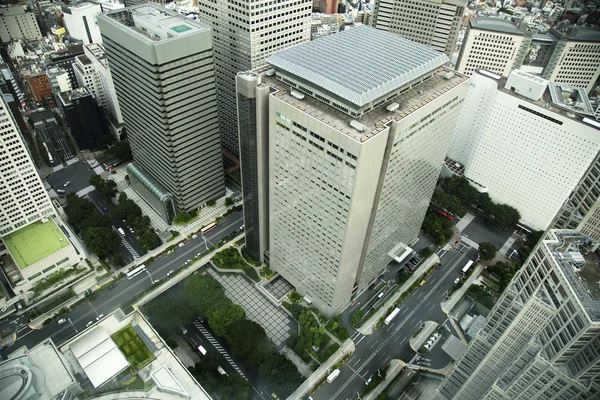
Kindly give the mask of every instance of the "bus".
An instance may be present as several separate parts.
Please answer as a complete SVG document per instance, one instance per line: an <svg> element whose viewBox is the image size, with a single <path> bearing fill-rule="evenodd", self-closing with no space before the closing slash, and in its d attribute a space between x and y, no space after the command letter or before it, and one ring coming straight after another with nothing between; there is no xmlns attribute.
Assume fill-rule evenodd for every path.
<svg viewBox="0 0 600 400"><path fill-rule="evenodd" d="M472 265L473 263L473 262L471 259L470 261L468 261L466 265L463 267L461 271L464 276Z"/></svg>
<svg viewBox="0 0 600 400"><path fill-rule="evenodd" d="M215 228L217 224L215 223L217 222L212 222L206 226L205 227L201 229L201 234L203 235L209 231Z"/></svg>
<svg viewBox="0 0 600 400"><path fill-rule="evenodd" d="M49 160L50 164L52 164L54 160L53 159L53 158L48 148L46 143L42 142L43 145L47 153Z"/></svg>
<svg viewBox="0 0 600 400"><path fill-rule="evenodd" d="M389 325L392 321L398 314L400 311L400 309L399 308L395 308L389 316L385 319L384 323L387 325Z"/></svg>
<svg viewBox="0 0 600 400"><path fill-rule="evenodd" d="M146 271L146 269L145 265L141 265L139 266L127 273L127 275L126 275L128 279L131 279L136 276Z"/></svg>
<svg viewBox="0 0 600 400"><path fill-rule="evenodd" d="M443 217L448 219L453 222L454 221L454 217L443 211L438 211L438 214Z"/></svg>

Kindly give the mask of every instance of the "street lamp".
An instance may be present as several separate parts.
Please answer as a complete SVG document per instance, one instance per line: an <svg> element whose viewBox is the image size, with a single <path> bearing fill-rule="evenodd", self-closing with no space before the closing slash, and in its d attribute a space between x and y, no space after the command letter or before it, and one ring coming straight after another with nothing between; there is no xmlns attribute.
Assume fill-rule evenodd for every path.
<svg viewBox="0 0 600 400"><path fill-rule="evenodd" d="M69 323L70 323L73 328L73 330L74 328L77 334L78 332L78 331L76 327L74 325L70 318L68 318Z"/></svg>
<svg viewBox="0 0 600 400"><path fill-rule="evenodd" d="M151 282L152 285L154 282L150 273L147 268L146 270L145 268L145 272L147 272L150 278Z"/></svg>

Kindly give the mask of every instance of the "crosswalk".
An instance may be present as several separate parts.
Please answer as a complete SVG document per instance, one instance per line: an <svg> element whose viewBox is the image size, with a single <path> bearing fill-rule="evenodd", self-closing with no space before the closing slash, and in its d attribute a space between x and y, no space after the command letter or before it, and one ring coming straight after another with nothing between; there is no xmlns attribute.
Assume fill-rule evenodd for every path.
<svg viewBox="0 0 600 400"><path fill-rule="evenodd" d="M238 373L244 378L246 377L239 368L235 362L210 333L204 327L198 319L193 322L194 325L203 335L215 348Z"/></svg>
<svg viewBox="0 0 600 400"><path fill-rule="evenodd" d="M467 237L463 235L460 240L462 242L478 250L480 245Z"/></svg>
<svg viewBox="0 0 600 400"><path fill-rule="evenodd" d="M122 243L127 250L133 255L134 259L138 259L140 257L138 253L135 250L129 243L126 239L122 237L121 240Z"/></svg>

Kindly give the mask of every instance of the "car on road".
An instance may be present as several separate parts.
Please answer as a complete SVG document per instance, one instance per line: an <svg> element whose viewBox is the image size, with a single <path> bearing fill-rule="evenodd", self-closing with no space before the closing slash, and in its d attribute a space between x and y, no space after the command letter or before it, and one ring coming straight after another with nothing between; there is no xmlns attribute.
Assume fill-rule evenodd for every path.
<svg viewBox="0 0 600 400"><path fill-rule="evenodd" d="M195 234L192 236L192 239L196 239L198 236L199 235Z"/></svg>
<svg viewBox="0 0 600 400"><path fill-rule="evenodd" d="M68 187L71 182L69 181L67 181L64 185L65 188Z"/></svg>
<svg viewBox="0 0 600 400"><path fill-rule="evenodd" d="M108 211L107 207L103 207L103 209L106 213Z"/></svg>
<svg viewBox="0 0 600 400"><path fill-rule="evenodd" d="M373 290L375 287L375 283L371 284L368 288L368 290Z"/></svg>
<svg viewBox="0 0 600 400"><path fill-rule="evenodd" d="M58 322L59 326L60 325L66 322L66 319L60 319Z"/></svg>
<svg viewBox="0 0 600 400"><path fill-rule="evenodd" d="M105 316L103 315L105 314L100 314L97 318L96 316L96 321L98 321Z"/></svg>
<svg viewBox="0 0 600 400"><path fill-rule="evenodd" d="M271 394L271 395L273 399L277 400L281 399L274 393Z"/></svg>
<svg viewBox="0 0 600 400"><path fill-rule="evenodd" d="M184 246L184 245L183 241L182 243L179 243L178 247L180 247L180 248Z"/></svg>
<svg viewBox="0 0 600 400"><path fill-rule="evenodd" d="M423 286L424 285L426 281L423 279L419 284L419 286Z"/></svg>
<svg viewBox="0 0 600 400"><path fill-rule="evenodd" d="M438 263L435 268L436 270L440 269L442 265L440 264L442 263Z"/></svg>
<svg viewBox="0 0 600 400"><path fill-rule="evenodd" d="M86 327L88 327L93 324L93 321L89 321L86 325Z"/></svg>
<svg viewBox="0 0 600 400"><path fill-rule="evenodd" d="M371 382L373 378L374 377L370 377L365 383L367 385L369 385Z"/></svg>
<svg viewBox="0 0 600 400"><path fill-rule="evenodd" d="M187 261L186 259L185 265L189 264L189 263L192 261L188 259Z"/></svg>
<svg viewBox="0 0 600 400"><path fill-rule="evenodd" d="M458 278L456 278L454 282L454 284L456 284L460 281L460 277Z"/></svg>

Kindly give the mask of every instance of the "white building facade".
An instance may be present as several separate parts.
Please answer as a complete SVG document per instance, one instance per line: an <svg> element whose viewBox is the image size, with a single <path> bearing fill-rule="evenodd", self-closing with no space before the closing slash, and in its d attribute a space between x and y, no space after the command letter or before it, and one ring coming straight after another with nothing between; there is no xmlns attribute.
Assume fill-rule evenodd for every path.
<svg viewBox="0 0 600 400"><path fill-rule="evenodd" d="M211 27L213 32L215 68L218 98L220 127L223 147L236 156L239 152L236 110L236 96L235 77L238 72L251 70L264 65L268 57L278 51L311 40L311 22L312 0L276 2L264 0L254 1L244 0L234 3L226 0L198 1L199 19Z"/></svg>
<svg viewBox="0 0 600 400"><path fill-rule="evenodd" d="M478 70L485 70L507 77L513 69L519 69L528 50L531 39L531 35L519 30L515 24L509 20L487 17L471 18L460 51L456 66L456 70L469 76Z"/></svg>
<svg viewBox="0 0 600 400"><path fill-rule="evenodd" d="M271 68L238 76L242 177L244 193L245 226L258 236L254 242L263 252L264 236L268 234L270 266L295 286L299 293L310 298L325 315L334 315L372 283L396 254L390 254L400 243L404 248L416 240L438 177L451 134L450 129L458 117L468 81L464 75L455 75L441 66L449 60L444 54L385 32L362 26L280 52L268 59ZM314 56L355 45L357 51L344 60L354 71L372 66L380 81L375 82L367 75L361 81L340 85L330 76L335 60ZM264 208L268 200L268 233L264 227ZM255 140L255 153L246 153L250 140ZM255 188L248 188L248 178L258 182ZM397 69L388 69L387 65L403 66ZM369 57L354 57L355 54L369 54ZM270 88L267 102L265 88ZM268 156L268 169L263 163Z"/></svg>
<svg viewBox="0 0 600 400"><path fill-rule="evenodd" d="M98 14L102 13L102 7L98 4L84 2L73 5L67 7L63 7L63 16L65 26L71 37L83 41L83 44L96 43L102 43L102 39L96 18Z"/></svg>
<svg viewBox="0 0 600 400"><path fill-rule="evenodd" d="M14 6L8 6L0 7L0 39L3 43L7 43L13 40L23 39L28 40L41 40L42 37L40 29L33 12L26 12L21 4Z"/></svg>
<svg viewBox="0 0 600 400"><path fill-rule="evenodd" d="M462 21L463 15L467 2L463 0L444 0L438 1L416 0L375 0L372 23L375 28L397 34L412 41L427 45L452 57L456 44Z"/></svg>
<svg viewBox="0 0 600 400"><path fill-rule="evenodd" d="M541 78L514 70L507 81L481 71L473 75L470 89L453 137L448 157L464 166L464 175L476 183L479 190L488 193L493 201L513 206L520 212L523 223L535 229L546 229L600 150L600 133L597 126L584 122L584 118L561 109L552 103L548 93L551 84ZM519 94L528 95L536 93L532 99Z"/></svg>

